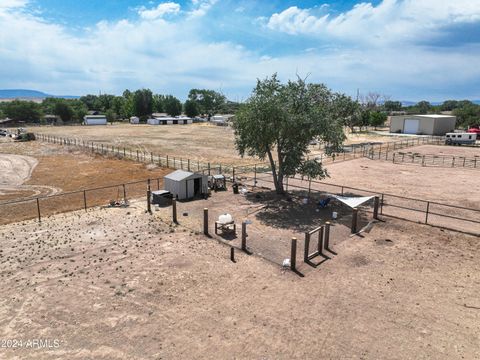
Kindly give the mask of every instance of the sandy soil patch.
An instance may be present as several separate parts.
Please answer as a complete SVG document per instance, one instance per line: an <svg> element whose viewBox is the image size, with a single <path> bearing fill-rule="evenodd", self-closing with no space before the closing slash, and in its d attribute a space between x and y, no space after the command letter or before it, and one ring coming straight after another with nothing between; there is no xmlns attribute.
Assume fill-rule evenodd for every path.
<svg viewBox="0 0 480 360"><path fill-rule="evenodd" d="M302 279L258 258L237 253L237 263L229 262L229 249L188 229L163 223L157 215L147 215L142 205L124 209L99 210L56 216L40 224L29 222L0 227L2 246L0 256L0 339L59 339L59 347L55 349L0 349L0 358L42 359L63 358L76 359L99 358L117 359L188 358L246 358L303 359L307 358L418 359L474 359L480 357L480 304L478 298L480 287L479 243L477 238L392 220L378 226L361 238L353 238L332 245L339 254Z"/></svg>

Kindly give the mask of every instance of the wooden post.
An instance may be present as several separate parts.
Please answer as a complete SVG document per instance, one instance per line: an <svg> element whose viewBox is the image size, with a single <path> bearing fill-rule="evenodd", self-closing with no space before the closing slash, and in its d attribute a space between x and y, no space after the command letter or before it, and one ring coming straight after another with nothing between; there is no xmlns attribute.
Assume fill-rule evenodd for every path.
<svg viewBox="0 0 480 360"><path fill-rule="evenodd" d="M166 157L167 168L169 168L169 158L167 154Z"/></svg>
<svg viewBox="0 0 480 360"><path fill-rule="evenodd" d="M255 163L254 168L254 185L252 186L256 187L257 181L257 167Z"/></svg>
<svg viewBox="0 0 480 360"><path fill-rule="evenodd" d="M235 263L236 262L235 259L235 249L236 248L232 247L230 249L230 260Z"/></svg>
<svg viewBox="0 0 480 360"><path fill-rule="evenodd" d="M123 151L123 156L125 159L126 155L126 150L124 146Z"/></svg>
<svg viewBox="0 0 480 360"><path fill-rule="evenodd" d="M203 219L204 225L204 234L208 236L209 235L208 222L208 208L204 208L204 212L203 210L204 216L204 221Z"/></svg>
<svg viewBox="0 0 480 360"><path fill-rule="evenodd" d="M211 166L209 161L208 166L208 174L210 177L211 173Z"/></svg>
<svg viewBox="0 0 480 360"><path fill-rule="evenodd" d="M247 224L244 220L242 223L242 230L241 243L241 247L242 251L246 252L247 251L246 240L247 236L246 227Z"/></svg>
<svg viewBox="0 0 480 360"><path fill-rule="evenodd" d="M426 210L425 223L426 224L428 224L428 220L429 212L430 203L428 200Z"/></svg>
<svg viewBox="0 0 480 360"><path fill-rule="evenodd" d="M41 217L40 206L39 199L37 196L36 200L37 208L38 217L38 221L41 222Z"/></svg>
<svg viewBox="0 0 480 360"><path fill-rule="evenodd" d="M137 159L137 163L139 160L139 152L140 151L136 150Z"/></svg>
<svg viewBox="0 0 480 360"><path fill-rule="evenodd" d="M179 222L177 220L177 211L176 202L176 198L173 198L172 203L172 218L174 223L175 223Z"/></svg>
<svg viewBox="0 0 480 360"><path fill-rule="evenodd" d="M187 168L189 172L190 170L190 159L187 159Z"/></svg>
<svg viewBox="0 0 480 360"><path fill-rule="evenodd" d="M297 240L294 236L291 240L291 252L290 265L290 269L293 271L297 270L296 269L296 258L297 244Z"/></svg>
<svg viewBox="0 0 480 360"><path fill-rule="evenodd" d="M149 154L152 156L150 156L151 160L151 163L155 162L153 160L153 153Z"/></svg>
<svg viewBox="0 0 480 360"><path fill-rule="evenodd" d="M378 220L378 215L379 203L380 201L379 196L375 196L374 201L374 205L373 218Z"/></svg>
<svg viewBox="0 0 480 360"><path fill-rule="evenodd" d="M323 245L324 231L324 227L326 226L321 226L321 227L318 233L318 245L317 243L318 249L317 247L319 254L323 254Z"/></svg>
<svg viewBox="0 0 480 360"><path fill-rule="evenodd" d="M396 154L394 151L393 156L392 163L395 163L395 154Z"/></svg>
<svg viewBox="0 0 480 360"><path fill-rule="evenodd" d="M235 167L233 166L232 170L232 174L233 182L235 182Z"/></svg>
<svg viewBox="0 0 480 360"><path fill-rule="evenodd" d="M147 181L147 210L150 214L151 212L151 186L150 184L151 182L149 178Z"/></svg>
<svg viewBox="0 0 480 360"><path fill-rule="evenodd" d="M352 213L352 214L351 233L353 234L357 232L357 224L358 210L357 208L353 208Z"/></svg>
<svg viewBox="0 0 480 360"><path fill-rule="evenodd" d="M324 235L324 243L325 249L330 251L329 247L330 233L330 222L326 222L325 224Z"/></svg>
<svg viewBox="0 0 480 360"><path fill-rule="evenodd" d="M308 262L308 258L310 245L310 234L309 232L305 232L305 236L304 251L304 262Z"/></svg>
<svg viewBox="0 0 480 360"><path fill-rule="evenodd" d="M86 190L83 191L84 207L85 211L87 211L87 203L86 194Z"/></svg>
<svg viewBox="0 0 480 360"><path fill-rule="evenodd" d="M123 195L124 201L126 204L127 199L126 198L126 189L125 184L122 185L123 189Z"/></svg>
<svg viewBox="0 0 480 360"><path fill-rule="evenodd" d="M309 175L309 179L308 194L308 199L310 199L311 189L311 178Z"/></svg>

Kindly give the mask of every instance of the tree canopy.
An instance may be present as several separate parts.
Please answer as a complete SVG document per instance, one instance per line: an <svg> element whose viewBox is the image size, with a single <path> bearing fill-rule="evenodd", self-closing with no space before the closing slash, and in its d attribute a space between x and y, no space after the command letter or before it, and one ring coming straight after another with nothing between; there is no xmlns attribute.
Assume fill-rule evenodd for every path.
<svg viewBox="0 0 480 360"><path fill-rule="evenodd" d="M236 147L241 155L256 156L263 160L268 157L272 170L275 188L278 194L284 193L283 180L285 176L292 176L297 173L320 178L327 176L327 172L318 161L307 159L309 142L313 139L318 139L329 145L327 149L330 154L340 148L345 138L342 125L340 109L333 93L322 84L307 83L303 80L299 79L282 84L274 73L272 77L257 81L257 84L250 98L242 105L237 113L234 124Z"/></svg>
<svg viewBox="0 0 480 360"><path fill-rule="evenodd" d="M198 110L200 114L205 115L211 116L215 114L226 105L226 98L224 95L213 90L201 89L191 89L188 95L188 99L196 103Z"/></svg>

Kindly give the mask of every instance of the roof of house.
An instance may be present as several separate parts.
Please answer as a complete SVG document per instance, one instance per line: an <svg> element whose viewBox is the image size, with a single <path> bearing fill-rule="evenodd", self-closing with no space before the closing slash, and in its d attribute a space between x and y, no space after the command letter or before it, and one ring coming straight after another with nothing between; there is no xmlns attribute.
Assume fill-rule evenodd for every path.
<svg viewBox="0 0 480 360"><path fill-rule="evenodd" d="M165 176L165 178L176 181L180 181L191 178L192 177L200 177L200 175L196 176L197 174L190 172L182 170L177 170Z"/></svg>
<svg viewBox="0 0 480 360"><path fill-rule="evenodd" d="M434 114L427 114L423 115L414 115L418 117L435 118L451 118L456 116L450 115Z"/></svg>

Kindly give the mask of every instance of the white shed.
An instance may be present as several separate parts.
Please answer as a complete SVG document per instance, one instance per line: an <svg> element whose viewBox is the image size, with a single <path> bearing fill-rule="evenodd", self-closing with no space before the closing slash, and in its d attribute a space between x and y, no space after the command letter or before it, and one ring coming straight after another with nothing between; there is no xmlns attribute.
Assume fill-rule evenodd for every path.
<svg viewBox="0 0 480 360"><path fill-rule="evenodd" d="M192 198L196 196L200 196L208 192L208 176L196 173L194 173L182 170L177 170L169 174L164 177L164 189L171 193L180 200Z"/></svg>
<svg viewBox="0 0 480 360"><path fill-rule="evenodd" d="M106 125L107 123L107 119L105 115L85 115L84 118L84 125Z"/></svg>
<svg viewBox="0 0 480 360"><path fill-rule="evenodd" d="M156 118L151 118L147 119L147 124L152 125L158 125L160 124L160 120Z"/></svg>
<svg viewBox="0 0 480 360"><path fill-rule="evenodd" d="M130 123L133 124L138 124L140 123L140 119L138 117L134 116L133 116L131 117L130 118Z"/></svg>

